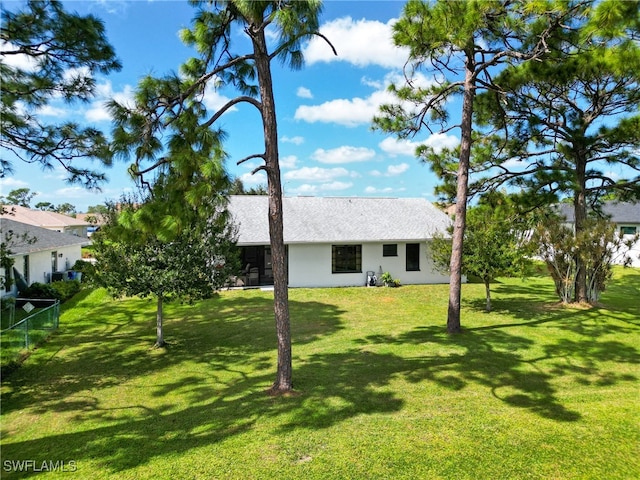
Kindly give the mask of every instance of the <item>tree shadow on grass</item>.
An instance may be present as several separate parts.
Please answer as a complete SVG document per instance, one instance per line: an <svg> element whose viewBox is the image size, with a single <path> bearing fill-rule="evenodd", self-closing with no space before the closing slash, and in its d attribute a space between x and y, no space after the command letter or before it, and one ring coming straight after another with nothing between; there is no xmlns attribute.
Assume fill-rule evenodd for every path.
<svg viewBox="0 0 640 480"><path fill-rule="evenodd" d="M59 411L73 411L79 408L90 409L92 405L80 399L68 400L70 395L99 388L109 388L188 362L208 364L213 377L233 365L256 369L272 368L274 379L276 369L274 353L277 344L273 316L273 302L267 297L218 298L192 305L171 305L166 308L165 337L168 343L167 349L154 349L155 317L155 302L142 300L115 301L86 310L95 320L83 321L62 325L58 334L51 338L38 354L19 369L3 379L3 413L28 407L38 412ZM323 336L332 334L342 328L340 318L341 311L332 305L315 302L300 303L291 301L293 343L298 345L311 342ZM208 394L207 388L195 396L195 388L189 392L196 400ZM167 384L167 389L176 387Z"/></svg>
<svg viewBox="0 0 640 480"><path fill-rule="evenodd" d="M552 283L545 284L524 282L516 285L512 284L498 283L491 289L497 298L492 299L492 312L497 320L501 317L508 320L499 323L474 328L474 330L526 326L534 327L552 323L554 327L593 337L617 333L629 334L638 332L639 323L633 320L640 318L640 302L634 301L620 302L620 297L627 299L633 293L637 299L640 290L640 285L624 283L624 279L611 282L603 297L604 301L594 306L561 303L555 295ZM485 313L485 299L477 299L463 300L464 308L479 313ZM513 318L521 321L508 321Z"/></svg>
<svg viewBox="0 0 640 480"><path fill-rule="evenodd" d="M636 364L640 363L640 356L636 348L618 341L601 341L594 339L579 341L560 339L555 343L543 347L543 355L531 358L536 343L529 338L505 332L506 326L471 328L458 335L447 335L442 327L422 327L394 336L369 336L357 341L359 345L396 344L424 345L427 352L445 352L421 356L410 361L411 368L400 372L410 381L418 382L427 380L452 390L460 390L472 384L482 385L490 389L494 397L512 406L526 409L542 417L564 422L578 421L581 417L580 413L567 408L561 403L554 380L560 377L570 376L581 384L610 385L625 381L638 381L634 375L619 374L614 370L603 370L599 364L606 362Z"/></svg>
<svg viewBox="0 0 640 480"><path fill-rule="evenodd" d="M180 382L148 387L154 395L164 395L177 389L188 406L178 409L169 404L149 408L144 405L133 403L124 407L111 407L94 400L90 411L81 412L83 421L92 420L97 427L88 427L80 431L48 435L37 439L15 442L8 441L3 448L3 458L11 460L34 459L38 462L51 457L75 460L81 474L83 462L98 462L100 470L114 475L147 464L157 458L173 456L202 447L215 448L216 444L235 436L249 432L259 424L261 432L265 431L264 421L273 425L272 435L284 435L291 430L302 428L318 429L325 428L357 415L394 412L402 409L403 401L390 391L381 391L379 387L387 384L396 372L411 370L412 362L390 354L365 354L355 350L343 353L314 355L309 360L297 362L295 370L296 383L302 391L297 395L272 397L265 394L264 387L272 376L262 373L236 375L225 383L213 382L204 385L201 378L186 376ZM227 361L227 369L239 368L237 362ZM50 450L52 445L57 447L54 456Z"/></svg>

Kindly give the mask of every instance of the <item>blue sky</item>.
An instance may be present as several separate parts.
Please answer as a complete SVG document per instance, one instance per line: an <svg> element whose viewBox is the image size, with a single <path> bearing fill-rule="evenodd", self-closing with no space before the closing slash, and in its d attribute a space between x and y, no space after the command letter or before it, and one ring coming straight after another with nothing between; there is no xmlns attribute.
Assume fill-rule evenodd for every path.
<svg viewBox="0 0 640 480"><path fill-rule="evenodd" d="M386 90L388 83L400 79L407 52L392 46L391 25L401 12L404 1L326 1L321 19L321 32L329 38L338 51L337 58L323 41L314 41L305 46L306 65L301 71L290 71L274 63L274 86L277 109L283 186L285 195L423 197L434 201L433 188L438 180L427 166L420 164L414 155L416 144L425 142L435 146L455 146L458 142L455 132L431 136L426 132L409 141L399 142L392 136L371 130L371 119L380 104L392 101ZM97 77L98 94L92 103L67 105L54 103L39 115L59 121L72 119L110 132L111 124L103 103L112 97L126 103L142 75L151 74L159 76L179 69L180 64L196 53L179 42L178 30L189 26L195 10L184 1L85 1L65 2L66 8L82 14L92 13L104 21L107 35L123 65L122 70L105 77ZM116 200L122 192L134 186L126 173L129 162L119 161L106 171L109 181L100 192L92 192L65 183L63 171L48 171L16 161L13 176L0 180L0 194L5 195L14 188L27 187L38 194L32 202L71 203L80 211L109 199ZM267 183L263 173L249 174L259 164L250 162L237 166L237 160L263 150L260 124L255 110L249 106L242 106L222 116L221 122L228 135L225 148L229 155L227 168L232 176L241 178L247 187ZM213 110L237 93L225 89L207 92L207 100ZM5 2L5 8L13 11L20 2Z"/></svg>

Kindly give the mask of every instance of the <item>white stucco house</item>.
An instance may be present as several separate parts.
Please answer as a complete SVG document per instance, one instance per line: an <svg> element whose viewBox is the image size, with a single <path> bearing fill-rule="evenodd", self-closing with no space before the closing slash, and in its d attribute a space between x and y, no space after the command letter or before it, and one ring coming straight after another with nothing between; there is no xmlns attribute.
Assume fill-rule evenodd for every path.
<svg viewBox="0 0 640 480"><path fill-rule="evenodd" d="M602 208L602 214L616 225L618 235L625 239L633 239L638 234L640 234L640 203L628 202L606 202ZM640 239L634 243L630 249L625 248L616 254L613 260L614 263L622 263L626 255L631 259L631 266L640 268ZM565 217L567 221L571 225L575 224L573 204L561 204L558 206L560 215Z"/></svg>
<svg viewBox="0 0 640 480"><path fill-rule="evenodd" d="M448 283L449 277L435 270L429 256L428 243L436 232L446 234L451 221L448 216L425 199L413 198L290 197L285 197L283 201L284 239L287 250L288 280L290 287L319 287L364 286L370 273L388 272L403 284ZM238 245L240 249L246 285L268 285L273 283L270 242L268 224L268 196L230 196L229 210L238 228Z"/></svg>
<svg viewBox="0 0 640 480"><path fill-rule="evenodd" d="M0 267L0 275L4 276L9 275L15 280L15 272L29 285L35 282L46 283L58 279L63 280L68 271L82 256L81 247L90 243L87 238L54 231L40 227L19 222L7 216L0 216L0 233L2 242L7 243L7 236L11 234L14 240L8 243L8 248L11 252L10 256L15 261L11 272L6 272ZM17 293L15 281L9 292L0 289L0 296ZM33 242L20 241L25 233Z"/></svg>

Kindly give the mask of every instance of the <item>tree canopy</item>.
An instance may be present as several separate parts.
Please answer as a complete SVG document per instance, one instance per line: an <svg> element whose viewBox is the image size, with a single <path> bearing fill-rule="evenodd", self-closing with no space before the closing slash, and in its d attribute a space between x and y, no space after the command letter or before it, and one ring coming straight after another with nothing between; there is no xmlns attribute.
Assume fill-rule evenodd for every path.
<svg viewBox="0 0 640 480"><path fill-rule="evenodd" d="M506 67L495 79L501 89L484 93L478 98L477 118L478 124L492 128L494 134L486 134L476 142L472 165L473 172L483 172L471 185L471 191L487 191L506 185L524 191L529 204L537 206L553 203L566 196L574 203L575 225L577 235L585 230L589 205L596 206L612 194L623 199L640 198L640 35L640 3L636 1L622 2L606 0L601 2L585 2L584 7L567 22L549 54L540 61ZM576 301L586 301L586 272L579 262L576 289Z"/></svg>
<svg viewBox="0 0 640 480"><path fill-rule="evenodd" d="M95 160L110 166L112 156L106 139L102 132L92 127L84 127L74 122L48 123L43 121L38 112L56 98L67 102L88 101L95 91L94 73L104 74L122 68L106 38L103 23L95 17L66 12L61 2L54 0L28 0L23 10L9 11L2 5L2 23L0 27L0 86L1 90L0 109L0 147L9 150L18 160L39 164L44 168L53 168L57 163L68 172L68 180L90 187L98 187L105 179L104 173L90 168L85 163ZM0 162L0 177L12 172L13 161L4 155Z"/></svg>
<svg viewBox="0 0 640 480"><path fill-rule="evenodd" d="M493 77L509 64L516 64L539 58L547 53L549 43L564 18L571 15L574 7L564 2L550 0L537 2L520 1L472 0L463 2L410 0L405 6L402 16L394 26L394 41L396 45L409 47L410 54L405 73L406 85L390 87L400 101L396 104L382 106L380 115L373 120L376 127L404 138L414 135L423 129L444 133L459 128L461 141L459 148L454 151L439 152L428 146L419 147L418 156L429 163L438 175L451 178L455 193L455 215L450 266L450 291L447 330L452 333L461 331L460 308L463 246L466 218L471 150L474 139L474 105L478 90L495 90ZM462 95L460 122L450 124L450 111L451 99ZM418 74L425 71L432 80L420 82Z"/></svg>

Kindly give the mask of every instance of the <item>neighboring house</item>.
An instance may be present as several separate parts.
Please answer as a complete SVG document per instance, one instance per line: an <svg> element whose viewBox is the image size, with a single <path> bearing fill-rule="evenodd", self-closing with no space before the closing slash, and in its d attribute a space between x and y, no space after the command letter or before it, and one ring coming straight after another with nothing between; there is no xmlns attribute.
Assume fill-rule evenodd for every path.
<svg viewBox="0 0 640 480"><path fill-rule="evenodd" d="M0 267L0 276L10 275L16 281L15 272L29 285L35 282L47 283L53 280L67 278L69 269L81 258L81 247L90 243L87 239L19 222L5 215L0 218L1 242L6 243L9 232L13 232L13 241L8 243L7 248L11 253L10 257L14 259L14 264L11 272L5 272ZM17 292L15 281L9 293L1 290L0 295ZM25 233L30 239L34 239L32 243L21 241Z"/></svg>
<svg viewBox="0 0 640 480"><path fill-rule="evenodd" d="M365 286L369 273L379 274L386 271L403 284L448 283L449 277L435 271L428 250L428 243L435 233L446 234L450 221L446 214L424 199L410 198L285 197L283 201L284 239L287 250L288 282L290 287L318 287ZM230 197L229 210L238 228L238 245L241 249L245 285L267 285L273 283L268 217L268 196L247 195Z"/></svg>
<svg viewBox="0 0 640 480"><path fill-rule="evenodd" d="M49 211L32 210L25 207L14 205L4 205L3 208L10 213L11 219L20 222L59 232L86 238L87 236L87 228L91 226L89 222L58 213Z"/></svg>
<svg viewBox="0 0 640 480"><path fill-rule="evenodd" d="M602 214L616 225L618 234L626 238L633 238L636 234L640 234L640 203L628 202L606 202L602 209ZM637 240L630 250L619 251L613 263L621 263L625 254L628 254L632 260L631 266L636 267L640 267L640 240ZM568 223L573 225L574 221L574 208L572 204L559 204L559 213L566 218Z"/></svg>

